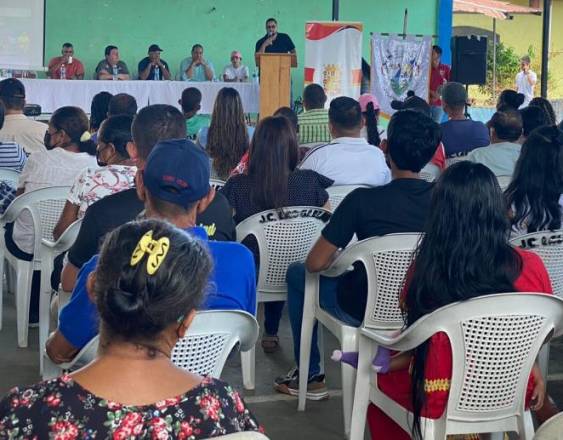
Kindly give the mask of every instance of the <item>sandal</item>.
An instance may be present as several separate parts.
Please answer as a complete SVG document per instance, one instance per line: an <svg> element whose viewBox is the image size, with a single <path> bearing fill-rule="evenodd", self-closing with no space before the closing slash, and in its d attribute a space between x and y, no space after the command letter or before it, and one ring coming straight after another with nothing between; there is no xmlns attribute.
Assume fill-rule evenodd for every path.
<svg viewBox="0 0 563 440"><path fill-rule="evenodd" d="M263 335L261 342L262 350L263 348L264 353L269 354L275 353L275 352L279 350L279 337L276 335L272 336L268 335Z"/></svg>

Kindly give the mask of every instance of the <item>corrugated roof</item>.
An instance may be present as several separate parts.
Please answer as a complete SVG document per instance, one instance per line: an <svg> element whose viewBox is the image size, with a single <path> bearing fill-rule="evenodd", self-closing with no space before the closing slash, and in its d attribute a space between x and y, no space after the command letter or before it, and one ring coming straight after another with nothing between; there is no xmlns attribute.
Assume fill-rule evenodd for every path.
<svg viewBox="0 0 563 440"><path fill-rule="evenodd" d="M530 14L541 15L541 10L537 9L513 4L508 2L496 0L454 0L453 5L453 13L461 13L482 14L494 18L503 20L508 18L510 15L521 14Z"/></svg>

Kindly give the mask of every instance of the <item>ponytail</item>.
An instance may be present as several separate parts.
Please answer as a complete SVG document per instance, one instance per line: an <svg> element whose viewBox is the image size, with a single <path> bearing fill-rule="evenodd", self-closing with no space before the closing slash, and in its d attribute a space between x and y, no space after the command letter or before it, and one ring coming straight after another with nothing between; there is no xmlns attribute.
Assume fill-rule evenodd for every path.
<svg viewBox="0 0 563 440"><path fill-rule="evenodd" d="M366 107L365 116L365 120L367 132L367 139L368 143L375 146L379 146L381 141L378 128L378 117L379 111L376 111L372 102L369 102Z"/></svg>

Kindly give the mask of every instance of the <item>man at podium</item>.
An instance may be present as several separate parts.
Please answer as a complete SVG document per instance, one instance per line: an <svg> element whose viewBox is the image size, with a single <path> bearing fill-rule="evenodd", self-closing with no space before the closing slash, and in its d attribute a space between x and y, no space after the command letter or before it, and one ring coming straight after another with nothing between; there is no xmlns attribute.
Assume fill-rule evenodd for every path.
<svg viewBox="0 0 563 440"><path fill-rule="evenodd" d="M275 18L269 18L266 22L266 35L264 36L256 42L255 52L256 54L269 53L287 53L296 54L295 46L290 37L286 33L277 33L277 22Z"/></svg>

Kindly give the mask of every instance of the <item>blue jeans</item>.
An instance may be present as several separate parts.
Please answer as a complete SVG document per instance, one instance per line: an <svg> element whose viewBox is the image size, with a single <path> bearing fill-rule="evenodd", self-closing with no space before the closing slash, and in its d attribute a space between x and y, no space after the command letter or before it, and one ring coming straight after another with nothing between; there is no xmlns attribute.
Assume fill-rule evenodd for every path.
<svg viewBox="0 0 563 440"><path fill-rule="evenodd" d="M295 263L289 266L286 278L288 285L288 312L292 331L294 347L294 355L297 366L299 365L301 334L301 328L303 316L305 281L305 267L303 263ZM337 301L337 292L338 278L331 278L320 276L319 295L320 305L323 309L342 321L350 325L359 326L359 322L340 308ZM309 378L320 374L320 355L317 342L317 324L314 326L312 338L310 363L309 368Z"/></svg>
<svg viewBox="0 0 563 440"><path fill-rule="evenodd" d="M282 314L285 301L274 301L270 302L264 302L264 330L266 335L271 336L275 336L278 334L279 326Z"/></svg>

